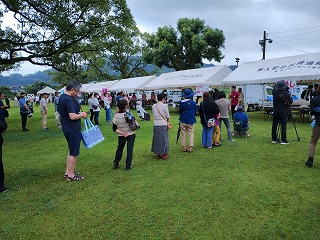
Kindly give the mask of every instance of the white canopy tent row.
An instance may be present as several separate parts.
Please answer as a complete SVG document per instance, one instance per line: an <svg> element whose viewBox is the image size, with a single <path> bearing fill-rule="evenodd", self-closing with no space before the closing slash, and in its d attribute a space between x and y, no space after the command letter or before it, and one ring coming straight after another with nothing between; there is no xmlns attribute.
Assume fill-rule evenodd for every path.
<svg viewBox="0 0 320 240"><path fill-rule="evenodd" d="M286 57L248 62L243 63L222 81L222 85L233 85L237 86L242 85L246 101L248 95L253 95L250 91L251 87L245 85L250 85L255 84L262 85L260 94L262 102L262 106L272 104L272 102L265 101L267 98L266 84L273 84L281 80L287 81L291 89L291 93L295 94L296 82L300 80L320 80L320 53L311 53L313 54L308 54Z"/></svg>
<svg viewBox="0 0 320 240"><path fill-rule="evenodd" d="M194 88L199 85L216 86L220 86L224 78L232 72L230 68L224 65L220 66L217 66L205 68L192 69L173 72L165 73L154 79L149 83L144 86L144 90L151 90L181 88L187 88L189 87Z"/></svg>
<svg viewBox="0 0 320 240"><path fill-rule="evenodd" d="M50 95L51 94L55 94L56 90L53 89L47 86L47 87L44 88L37 92L38 96L39 94L48 93Z"/></svg>
<svg viewBox="0 0 320 240"><path fill-rule="evenodd" d="M152 76L147 76L131 78L123 79L119 81L113 85L109 88L108 87L108 91L117 91L115 92L124 91L130 93L135 92L133 91L143 90L145 86L153 80L157 78L157 76L155 75L150 75Z"/></svg>
<svg viewBox="0 0 320 240"><path fill-rule="evenodd" d="M83 86L81 91L84 93L97 93L101 94L102 93L102 89L107 89L109 92L109 88L118 82L119 82L119 80L116 80L112 81L107 81L94 83L94 84L88 87L84 88Z"/></svg>
<svg viewBox="0 0 320 240"><path fill-rule="evenodd" d="M308 54L286 57L272 59L247 62L243 63L221 82L225 85L235 85L258 84L275 83L280 80L290 81L307 80L320 80L320 53L311 53L313 54Z"/></svg>

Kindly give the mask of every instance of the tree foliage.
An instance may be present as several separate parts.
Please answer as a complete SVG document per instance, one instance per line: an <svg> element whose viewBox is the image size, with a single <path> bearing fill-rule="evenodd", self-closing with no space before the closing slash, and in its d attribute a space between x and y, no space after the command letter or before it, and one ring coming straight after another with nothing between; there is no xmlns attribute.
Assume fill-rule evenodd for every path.
<svg viewBox="0 0 320 240"><path fill-rule="evenodd" d="M192 69L197 68L203 65L203 59L214 60L220 62L224 57L220 49L224 47L225 38L222 30L216 28L214 29L206 25L205 24L204 20L196 19L180 18L177 23L177 30L170 26L159 27L157 32L149 35L147 38L148 47L142 56L147 63L152 63L159 67L165 66L179 70Z"/></svg>
<svg viewBox="0 0 320 240"><path fill-rule="evenodd" d="M13 13L17 24L13 27L0 28L0 70L8 69L12 67L16 67L20 62L27 61L33 64L51 66L55 69L64 73L71 78L81 76L86 59L91 53L98 53L107 48L109 40L113 38L115 28L121 26L133 25L134 22L125 0L71 0L67 1L55 0L2 0L0 4L0 18L3 18L7 12Z"/></svg>

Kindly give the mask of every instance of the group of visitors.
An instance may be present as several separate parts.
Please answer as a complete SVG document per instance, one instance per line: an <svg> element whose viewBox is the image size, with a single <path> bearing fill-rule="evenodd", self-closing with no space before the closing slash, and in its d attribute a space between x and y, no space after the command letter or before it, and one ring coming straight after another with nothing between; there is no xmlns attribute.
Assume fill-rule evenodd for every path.
<svg viewBox="0 0 320 240"><path fill-rule="evenodd" d="M179 118L181 133L181 143L183 152L187 152L192 153L194 149L194 125L196 122L196 116L199 112L202 128L202 148L209 148L221 146L220 141L221 126L223 122L227 129L228 141L233 142L229 118L229 111L234 112L233 117L233 121L241 121L249 125L248 115L244 111L242 102L243 96L240 88L238 93L233 85L229 98L230 102L226 98L226 94L222 91L216 92L217 99L213 99L208 92L204 92L199 106L193 101L194 93L191 89L184 90L179 107ZM81 118L87 118L88 114L82 111L79 102L75 99L82 85L76 80L71 80L66 87L66 91L59 97L58 92L54 98L55 107L55 111L59 116L60 124L68 145L69 151L66 158L66 167L64 178L68 181L79 181L85 179L75 169L77 158L79 154L81 138ZM136 131L129 126L125 116L130 108L130 102L124 96L120 96L117 100L117 111L112 118L113 113L110 105L112 100L106 92L103 99L106 112L106 122L113 124L113 130L118 136L118 144L114 159L113 166L114 170L119 168L125 145L127 145L126 170L131 170ZM151 150L155 155L157 159L161 159L165 160L169 158L169 137L168 132L170 124L170 115L164 92L156 95L157 101L152 107L153 119L153 136ZM273 91L274 103L274 111L272 129L272 142L275 142L276 137L276 129L279 123L281 126L281 144L288 144L286 137L286 133L287 113L286 108L293 102L284 81L279 81ZM315 147L320 137L320 87L312 95L310 108L311 114L315 116L315 125L313 129L310 142L308 159L305 164L309 167L313 166L313 162ZM21 93L19 100L23 131L29 131L26 127L27 117L32 111L26 101L24 93ZM101 107L96 94L91 94L89 98L89 108L96 125L99 125L99 112ZM47 129L46 122L48 107L47 109L47 100L48 94L44 93L40 102L40 106L42 117L42 125L43 129ZM0 192L4 192L8 189L4 186L4 174L2 160L2 149L3 139L0 133ZM0 131L3 132L7 127L2 111L10 106L3 103L3 94L0 93ZM141 104L138 100L136 103L137 109ZM145 114L146 112L143 108L139 110ZM189 141L187 145L187 137Z"/></svg>

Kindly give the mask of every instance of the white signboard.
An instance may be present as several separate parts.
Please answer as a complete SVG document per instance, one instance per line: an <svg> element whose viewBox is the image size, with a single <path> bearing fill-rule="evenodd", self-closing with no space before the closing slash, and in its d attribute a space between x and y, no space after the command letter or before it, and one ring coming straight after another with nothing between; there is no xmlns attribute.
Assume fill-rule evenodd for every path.
<svg viewBox="0 0 320 240"><path fill-rule="evenodd" d="M196 85L196 96L202 96L204 92L208 92L209 90L209 86L207 85Z"/></svg>

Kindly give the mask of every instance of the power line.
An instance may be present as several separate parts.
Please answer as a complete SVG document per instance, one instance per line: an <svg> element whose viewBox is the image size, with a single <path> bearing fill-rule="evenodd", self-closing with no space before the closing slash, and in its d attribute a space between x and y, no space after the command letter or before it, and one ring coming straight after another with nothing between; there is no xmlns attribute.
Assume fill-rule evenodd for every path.
<svg viewBox="0 0 320 240"><path fill-rule="evenodd" d="M279 38L283 38L295 36L303 35L316 32L320 32L320 30L315 30L317 31L306 32L298 34L289 35L285 36L274 37L272 38L278 39Z"/></svg>
<svg viewBox="0 0 320 240"><path fill-rule="evenodd" d="M301 52L310 54L310 52L305 51L297 49L284 45L277 42L273 41L273 43L280 45L284 47L288 48Z"/></svg>
<svg viewBox="0 0 320 240"><path fill-rule="evenodd" d="M279 34L289 32L299 31L311 29L320 27L320 26L316 26L307 28L293 30L287 31L278 32L268 33L271 34Z"/></svg>

